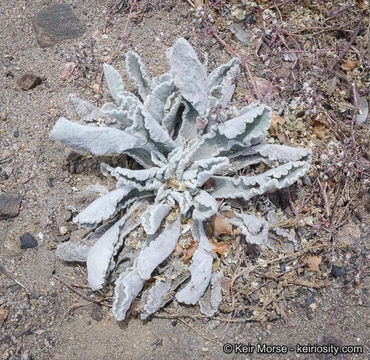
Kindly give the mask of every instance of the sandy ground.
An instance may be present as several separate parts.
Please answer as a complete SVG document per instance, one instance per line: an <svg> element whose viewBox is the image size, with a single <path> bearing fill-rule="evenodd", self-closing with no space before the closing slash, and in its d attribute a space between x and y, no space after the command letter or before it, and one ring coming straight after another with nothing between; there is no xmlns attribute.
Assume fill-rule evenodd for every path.
<svg viewBox="0 0 370 360"><path fill-rule="evenodd" d="M223 354L222 343L264 343L276 345L314 344L324 336L334 337L337 342L348 345L363 345L365 354L361 355L347 355L346 359L366 358L370 322L368 317L367 296L368 283L361 284L363 291L344 292L343 278L333 280L328 288L315 292L316 310L306 306L307 294L303 291L287 305L290 312L290 325L281 320L263 325L245 322L225 323L155 318L145 323L133 317L121 324L115 321L107 308L97 308L63 286L52 274L74 283L85 283L83 271L74 265L67 265L56 259L54 249L62 237L58 235L60 227L66 225L64 218L66 209L77 212L92 199L77 192L91 183L106 181L97 173L98 162L86 156L79 160L83 166L77 174L71 173L65 146L49 141L49 133L57 118L64 113L65 99L70 92L88 100L94 101L94 92L80 80L61 81L59 74L82 40L90 39L95 30L102 30L107 6L104 1L73 1L74 11L87 27L84 37L59 43L52 47L43 49L38 46L32 24L33 15L52 2L43 0L0 2L0 50L1 72L0 113L4 115L0 122L0 158L12 159L1 165L10 176L0 183L1 192L17 191L23 198L21 211L17 217L0 221L0 265L29 291L30 295L7 276L0 273L0 307L8 311L7 319L0 328L0 359L52 359L56 360L87 359L276 359L276 354ZM145 60L151 75L159 75L165 68L165 48L180 36L186 36L203 51L208 51L210 68L229 59L230 55L218 45L208 40L193 39L193 26L188 5L181 1L163 2L162 9L150 12L143 19L131 23L127 49L135 48ZM98 35L95 47L96 66L112 53L126 20L124 13L115 17L109 36ZM15 80L25 73L34 73L43 79L42 84L29 91L21 90ZM19 236L27 232L38 238L39 247L21 251ZM293 351L280 358L315 359L315 355L300 355ZM124 63L120 55L114 63L117 69L124 73ZM181 313L184 309L179 307L168 311ZM94 85L94 71L87 83ZM77 229L67 223L69 233ZM70 307L78 303L83 306L75 309ZM169 313L161 311L160 316L167 317ZM363 234L361 245L367 239ZM164 41L155 42L158 36ZM15 131L19 131L19 137L14 136ZM197 310L185 309L197 314Z"/></svg>

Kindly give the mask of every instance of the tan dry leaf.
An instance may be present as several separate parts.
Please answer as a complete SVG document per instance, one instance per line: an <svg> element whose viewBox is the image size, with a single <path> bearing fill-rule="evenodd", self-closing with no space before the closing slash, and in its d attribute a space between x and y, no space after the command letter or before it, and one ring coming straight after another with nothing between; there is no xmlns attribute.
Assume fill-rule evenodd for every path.
<svg viewBox="0 0 370 360"><path fill-rule="evenodd" d="M223 255L229 248L228 244L225 242L219 242L219 243L213 238L211 238L210 241L212 248L213 252L215 252L221 255Z"/></svg>
<svg viewBox="0 0 370 360"><path fill-rule="evenodd" d="M211 224L214 232L220 235L226 234L227 235L233 235L232 225L229 222L226 218L218 214L216 214L212 217L211 222Z"/></svg>
<svg viewBox="0 0 370 360"><path fill-rule="evenodd" d="M184 251L184 249L180 243L177 243L173 254L175 256L181 255Z"/></svg>
<svg viewBox="0 0 370 360"><path fill-rule="evenodd" d="M193 239L192 238L190 246L185 249L185 251L184 260L187 260L191 258L198 247L198 242Z"/></svg>
<svg viewBox="0 0 370 360"><path fill-rule="evenodd" d="M318 138L322 140L330 137L327 132L327 130L325 126L322 122L316 121L314 119L314 128L313 132Z"/></svg>
<svg viewBox="0 0 370 360"><path fill-rule="evenodd" d="M307 255L303 260L308 263L307 264L307 265L310 271L313 271L317 273L318 274L322 273L321 272L319 268L320 263L321 265L322 259L320 256Z"/></svg>
<svg viewBox="0 0 370 360"><path fill-rule="evenodd" d="M294 279L287 281L290 283L301 286L315 288L321 288L327 286L329 283L329 281L327 280L322 281L314 282L308 280L300 279Z"/></svg>
<svg viewBox="0 0 370 360"><path fill-rule="evenodd" d="M228 218L234 218L235 216L234 212L232 211L222 211L222 215L226 216Z"/></svg>
<svg viewBox="0 0 370 360"><path fill-rule="evenodd" d="M7 318L8 314L8 311L2 308L0 308L0 328L4 322Z"/></svg>
<svg viewBox="0 0 370 360"><path fill-rule="evenodd" d="M341 66L342 69L346 71L351 71L356 68L360 66L360 65L359 61L350 59L351 58L346 58Z"/></svg>
<svg viewBox="0 0 370 360"><path fill-rule="evenodd" d="M283 118L280 116L274 111L273 110L272 115L271 124L269 130L270 133L272 134L276 134L277 130L279 126L279 125L283 125L285 122L284 118Z"/></svg>

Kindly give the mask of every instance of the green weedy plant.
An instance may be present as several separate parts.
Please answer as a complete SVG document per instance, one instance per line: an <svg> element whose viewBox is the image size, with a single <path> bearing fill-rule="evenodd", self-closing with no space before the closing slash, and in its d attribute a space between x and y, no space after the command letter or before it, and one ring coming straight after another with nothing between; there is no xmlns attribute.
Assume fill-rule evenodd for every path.
<svg viewBox="0 0 370 360"><path fill-rule="evenodd" d="M105 75L114 103L107 103L100 109L72 95L68 98L67 113L72 120L79 118L80 122L59 118L51 133L51 138L79 150L87 151L97 155L116 153L126 154L134 159L143 167L139 171L101 164L101 171L105 176L112 175L117 181L116 189L97 199L73 219L76 224L87 229L94 229L83 243L66 242L58 247L57 255L65 261L87 261L89 286L94 290L100 289L108 282L115 282L113 312L117 320L123 320L131 304L147 283L148 287L142 292L141 317L144 319L164 305L175 294L176 301L187 304L200 304L200 310L210 317L215 313L221 301L221 269L212 273L213 259L217 257L205 232L205 226L218 210L217 199L241 198L246 200L274 189L289 186L310 169L311 153L308 149L260 143L268 133L271 120L271 109L263 104L254 103L239 110L228 108L235 87L233 79L239 74L239 60L235 58L216 69L209 75L190 44L181 38L166 52L171 70L157 78L150 79L139 55L131 51L126 54L127 72L136 85L141 99L125 90L121 76L109 65L104 65ZM236 212L229 222L243 233L247 242L263 246L268 245L268 226L264 219ZM189 235L198 245L189 263L174 254L175 246L189 246ZM268 170L259 175L237 176L239 170L262 162L267 165ZM122 209L126 210L124 217L119 215ZM147 281L154 277L155 281Z"/></svg>

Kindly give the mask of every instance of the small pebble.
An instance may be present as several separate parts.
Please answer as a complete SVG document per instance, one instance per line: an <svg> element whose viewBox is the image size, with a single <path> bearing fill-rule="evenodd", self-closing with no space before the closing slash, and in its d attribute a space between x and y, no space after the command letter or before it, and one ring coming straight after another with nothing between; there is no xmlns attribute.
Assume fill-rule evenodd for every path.
<svg viewBox="0 0 370 360"><path fill-rule="evenodd" d="M38 242L37 241L31 234L27 233L24 234L20 236L21 245L21 249L25 249L37 247L38 246Z"/></svg>
<svg viewBox="0 0 370 360"><path fill-rule="evenodd" d="M342 276L345 275L346 271L346 268L344 267L340 267L333 265L331 270L331 274L333 278L337 278Z"/></svg>
<svg viewBox="0 0 370 360"><path fill-rule="evenodd" d="M63 212L63 220L66 222L70 221L72 217L72 215L71 211L67 210Z"/></svg>
<svg viewBox="0 0 370 360"><path fill-rule="evenodd" d="M66 226L61 226L60 225L59 230L60 235L64 235L66 234L68 230Z"/></svg>
<svg viewBox="0 0 370 360"><path fill-rule="evenodd" d="M29 90L35 87L41 83L42 81L42 79L40 77L33 74L24 74L22 77L17 80L17 83L22 90Z"/></svg>
<svg viewBox="0 0 370 360"><path fill-rule="evenodd" d="M13 136L16 138L20 137L19 136L19 132L17 129L15 132L14 130Z"/></svg>
<svg viewBox="0 0 370 360"><path fill-rule="evenodd" d="M283 263L280 263L279 267L280 265L280 270L285 272L286 270L286 264L284 261Z"/></svg>
<svg viewBox="0 0 370 360"><path fill-rule="evenodd" d="M315 299L313 295L309 295L306 300L306 306L309 306L314 303Z"/></svg>

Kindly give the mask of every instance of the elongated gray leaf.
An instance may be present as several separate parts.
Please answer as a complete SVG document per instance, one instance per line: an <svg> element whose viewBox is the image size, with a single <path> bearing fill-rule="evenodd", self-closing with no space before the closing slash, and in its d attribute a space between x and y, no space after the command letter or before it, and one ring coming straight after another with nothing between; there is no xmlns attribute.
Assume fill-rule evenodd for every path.
<svg viewBox="0 0 370 360"><path fill-rule="evenodd" d="M89 251L87 261L87 265L89 286L94 290L101 289L108 275L113 269L115 264L113 259L122 243L125 236L135 229L140 223L140 217L133 218L134 212L142 210L147 205L143 203L139 203L133 205L126 214L103 234Z"/></svg>
<svg viewBox="0 0 370 360"><path fill-rule="evenodd" d="M124 90L124 86L123 81L121 76L112 66L108 64L104 64L103 66L104 72L105 77L108 84L109 90L112 96L117 104L120 105L121 102L123 98L122 93Z"/></svg>
<svg viewBox="0 0 370 360"><path fill-rule="evenodd" d="M208 84L210 96L216 99L216 102L212 106L218 107L225 108L230 102L235 89L235 82L238 75L240 71L239 67L240 61L238 58L234 58L226 64L222 65L216 69L209 75L208 80Z"/></svg>
<svg viewBox="0 0 370 360"><path fill-rule="evenodd" d="M165 104L166 103L169 96L173 93L175 89L173 76L169 73L164 73L166 74L161 75L159 79L159 83L155 86L153 86L153 92L152 90L153 96L154 96L160 100Z"/></svg>
<svg viewBox="0 0 370 360"><path fill-rule="evenodd" d="M115 283L115 289L114 300L112 308L113 313L117 321L123 321L130 306L132 302L136 297L142 289L145 283L145 280L143 280L135 269L131 269L121 274L118 278Z"/></svg>
<svg viewBox="0 0 370 360"><path fill-rule="evenodd" d="M190 266L191 278L188 284L176 294L177 301L190 305L195 305L206 290L209 284L211 278L213 258L211 254L211 246L204 230L202 222L195 222L196 231L193 230L193 235L194 239L199 239L199 245L192 258L192 265Z"/></svg>
<svg viewBox="0 0 370 360"><path fill-rule="evenodd" d="M200 298L199 303L201 313L205 314L206 316L211 317L216 313L219 307L222 300L222 293L221 282L223 277L221 273L217 272L218 273L213 273L211 279L210 284L204 295Z"/></svg>
<svg viewBox="0 0 370 360"><path fill-rule="evenodd" d="M272 144L260 144L242 150L229 155L229 159L241 158L241 159L245 158L248 159L251 157L258 155L258 161L262 161L266 164L270 164L276 161L280 162L303 161L311 162L311 152L309 149L282 145Z"/></svg>
<svg viewBox="0 0 370 360"><path fill-rule="evenodd" d="M145 302L144 308L144 312L141 313L141 319L144 320L146 319L160 308L162 301L164 297L170 289L171 285L171 278L167 277L165 281L157 279L154 285L147 290L142 294L142 301Z"/></svg>
<svg viewBox="0 0 370 360"><path fill-rule="evenodd" d="M156 178L160 178L160 171L161 169L154 167L147 169L133 170L125 168L117 167L114 168L103 162L100 167L103 174L105 177L109 174L116 178L118 182L117 186L121 187L130 186L135 189L145 192L149 190L156 190L163 184Z"/></svg>
<svg viewBox="0 0 370 360"><path fill-rule="evenodd" d="M244 108L240 112L240 116L217 125L213 125L208 133L204 135L202 140L198 144L197 149L199 151L194 151L192 159L194 161L200 159L224 154L235 146L244 147L249 147L258 143L266 136L271 122L271 116L272 112L270 108L265 105L259 105L257 102ZM200 152L198 149L203 149Z"/></svg>
<svg viewBox="0 0 370 360"><path fill-rule="evenodd" d="M212 179L214 184L213 189L210 193L214 198L243 198L244 200L248 200L256 195L260 195L273 189L280 189L291 185L299 178L306 174L310 167L309 163L305 161L297 161L284 164L259 175L253 176L245 176L237 178L233 178L222 176L213 176Z"/></svg>
<svg viewBox="0 0 370 360"><path fill-rule="evenodd" d="M171 73L173 74L175 86L179 89L183 97L190 102L200 115L205 115L207 104L207 75L204 67L200 62L192 46L184 38L180 38L175 43L168 51L167 55L171 68Z"/></svg>
<svg viewBox="0 0 370 360"><path fill-rule="evenodd" d="M152 90L152 84L150 79L147 74L145 66L140 56L136 53L130 50L126 55L126 69L129 76L133 80L137 87L140 95L143 101Z"/></svg>
<svg viewBox="0 0 370 360"><path fill-rule="evenodd" d="M147 208L147 209L142 215L142 225L146 233L150 235L154 235L157 230L165 216L167 216L170 210L171 210L171 206L166 204L160 204L156 205L153 205Z"/></svg>
<svg viewBox="0 0 370 360"><path fill-rule="evenodd" d="M101 109L90 103L81 99L73 94L69 94L67 98L66 105L66 112L69 118L73 120L80 121L88 123L93 122L98 122L99 120L103 120L107 123L107 115L104 114Z"/></svg>
<svg viewBox="0 0 370 360"><path fill-rule="evenodd" d="M164 109L164 116L162 122L162 124L171 136L173 136L176 124L180 124L182 120L182 111L180 111L181 105L181 96L175 93L173 93L173 94L169 96L165 104Z"/></svg>
<svg viewBox="0 0 370 360"><path fill-rule="evenodd" d="M227 168L229 164L228 158L224 157L216 157L218 158L203 159L195 161L190 167L190 168L183 173L182 179L187 186L193 188L198 188L202 186L211 176Z"/></svg>
<svg viewBox="0 0 370 360"><path fill-rule="evenodd" d="M120 204L125 198L127 199L129 194L133 190L132 186L127 185L127 186L116 189L97 199L75 217L73 220L76 224L82 227L89 229L95 228L98 224L105 220L112 218L120 209Z"/></svg>
<svg viewBox="0 0 370 360"><path fill-rule="evenodd" d="M156 238L145 248L141 252L138 257L137 262L137 269L139 274L141 278L146 280L149 279L154 269L168 257L174 250L180 235L180 216L174 223L168 224L162 233Z"/></svg>
<svg viewBox="0 0 370 360"><path fill-rule="evenodd" d="M73 122L61 117L54 126L50 136L52 140L56 140L68 145L75 149L90 152L99 155L115 153L124 153L126 150L139 147L143 145L144 141L118 129L107 127L86 126Z"/></svg>

